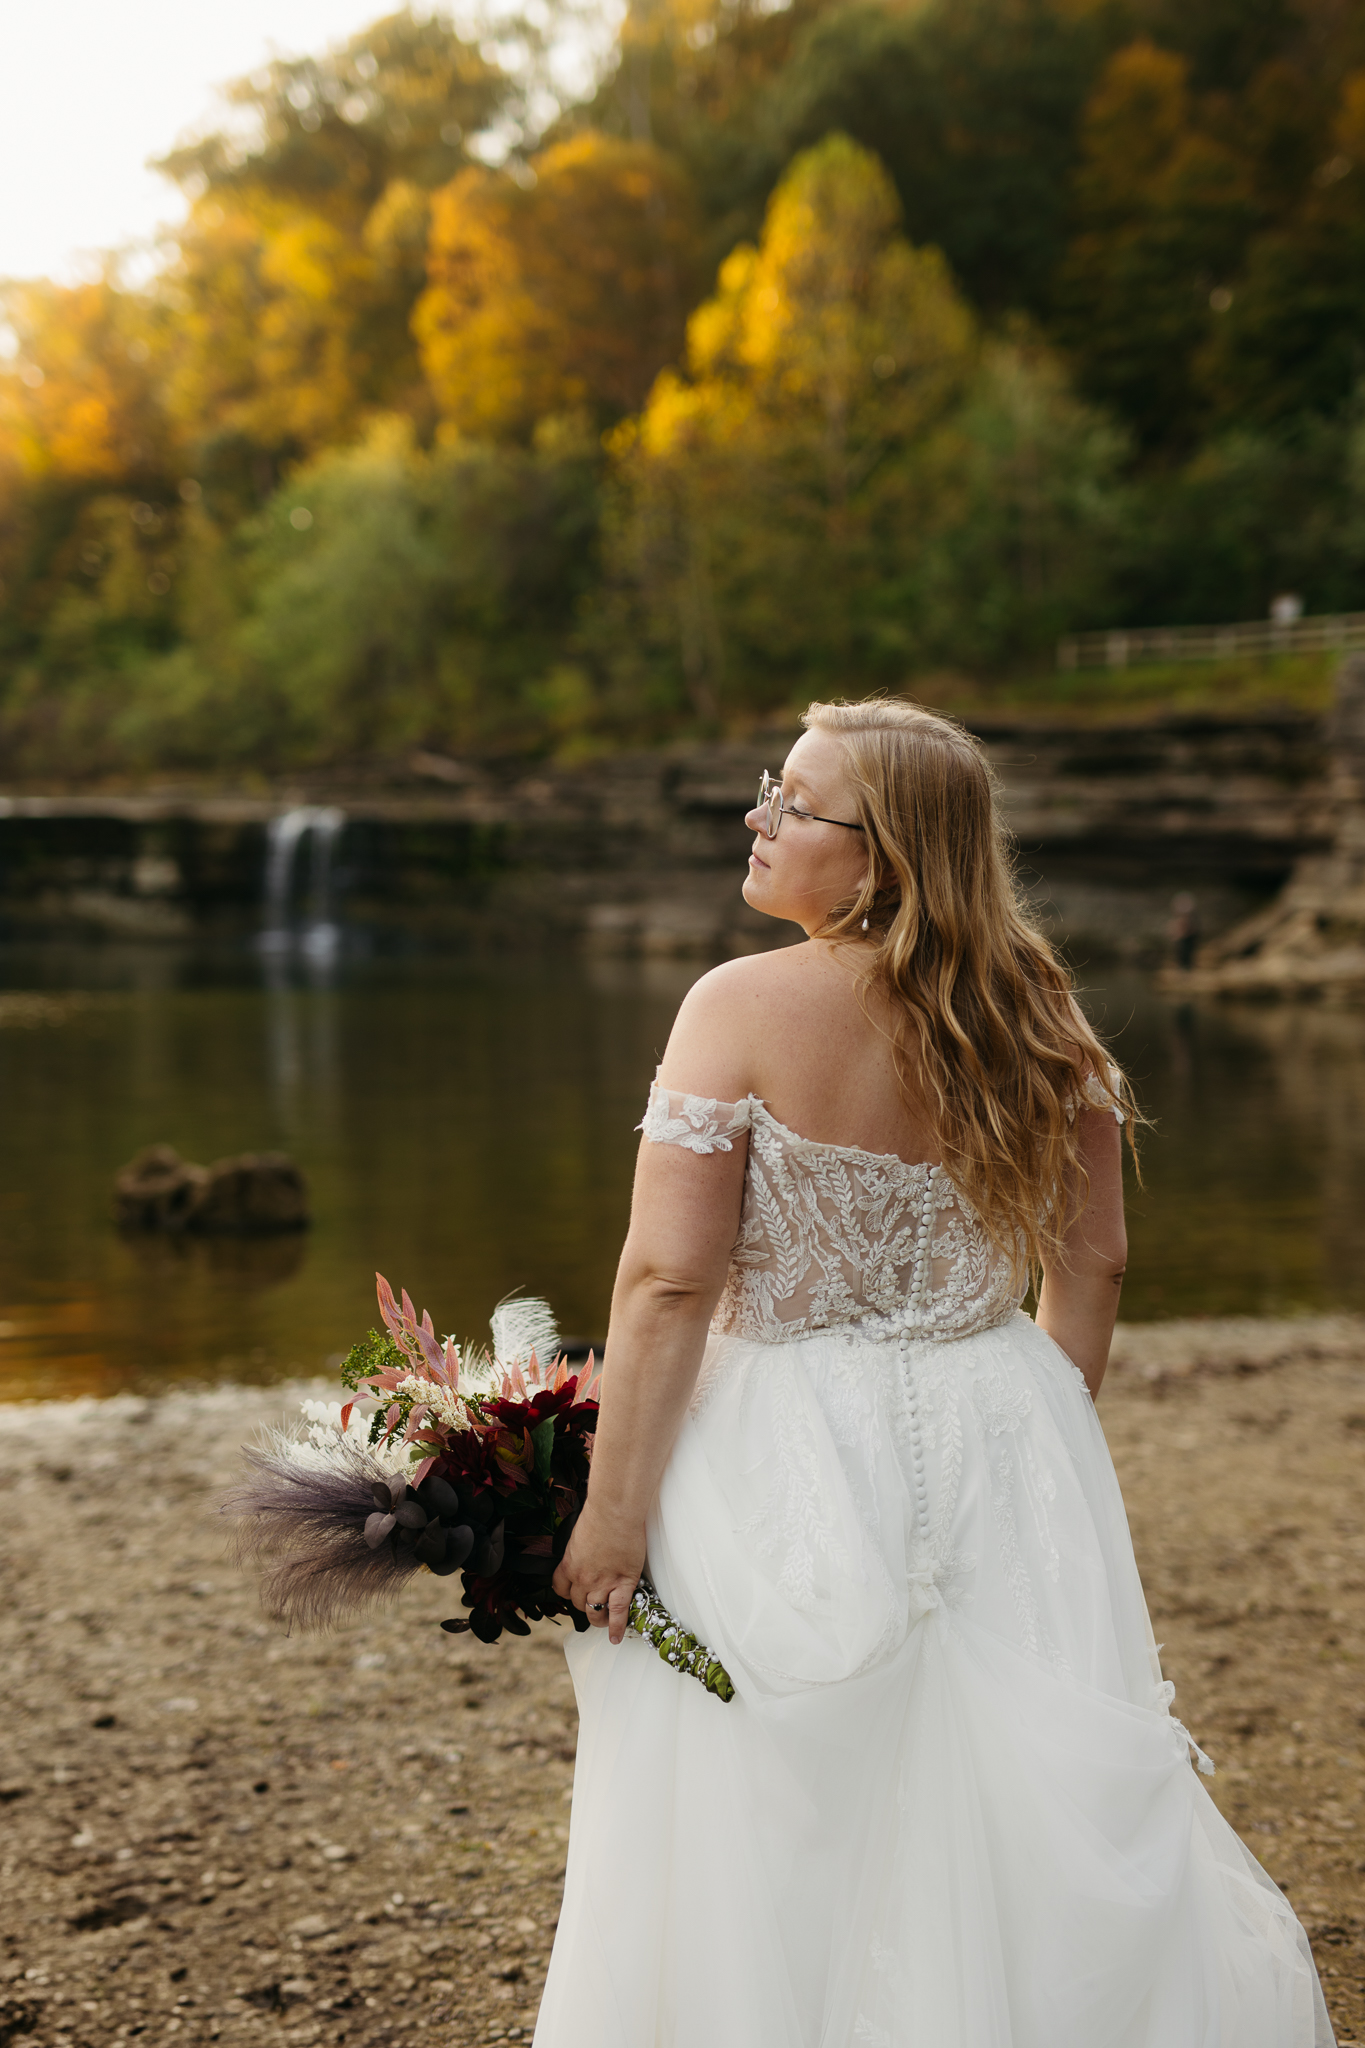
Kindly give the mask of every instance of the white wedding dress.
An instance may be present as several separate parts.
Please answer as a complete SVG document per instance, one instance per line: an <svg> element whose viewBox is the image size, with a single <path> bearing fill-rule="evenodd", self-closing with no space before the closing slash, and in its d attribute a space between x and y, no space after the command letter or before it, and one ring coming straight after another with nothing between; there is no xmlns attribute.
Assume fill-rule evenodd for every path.
<svg viewBox="0 0 1365 2048"><path fill-rule="evenodd" d="M642 1128L647 1138L705 1155L749 1143L742 1225L692 1405L666 1469L648 1529L649 1569L662 1600L723 1659L738 1696L723 1704L632 1634L617 1648L597 1629L566 1644L581 1716L564 1903L535 2038L537 2048L1330 2048L1333 2038L1305 1934L1287 1902L1213 1806L1190 1763L1207 1764L1170 1710L1109 1452L1080 1373L1021 1310L1014 1276L942 1169L799 1138L753 1098L734 1106L656 1088Z"/></svg>

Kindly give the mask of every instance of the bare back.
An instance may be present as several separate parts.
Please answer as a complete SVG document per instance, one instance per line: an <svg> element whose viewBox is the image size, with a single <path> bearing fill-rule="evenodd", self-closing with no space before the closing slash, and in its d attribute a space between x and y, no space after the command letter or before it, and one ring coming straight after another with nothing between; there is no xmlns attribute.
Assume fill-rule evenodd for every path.
<svg viewBox="0 0 1365 2048"><path fill-rule="evenodd" d="M684 1002L668 1044L660 1075L666 1085L728 1100L758 1095L776 1119L806 1138L828 1145L857 1147L916 1163L938 1159L929 1119L907 1107L897 1079L889 1036L877 1028L875 999L860 1001L858 971L848 950L810 939L806 943L728 963L702 978Z"/></svg>

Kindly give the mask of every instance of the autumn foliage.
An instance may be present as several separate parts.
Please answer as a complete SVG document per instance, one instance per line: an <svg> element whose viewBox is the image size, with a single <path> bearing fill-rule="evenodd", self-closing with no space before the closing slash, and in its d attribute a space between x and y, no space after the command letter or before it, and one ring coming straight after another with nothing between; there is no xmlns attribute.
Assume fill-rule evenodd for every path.
<svg viewBox="0 0 1365 2048"><path fill-rule="evenodd" d="M583 409L599 424L612 421L642 405L658 372L678 356L686 315L703 283L698 208L681 167L655 147L587 131L531 160L532 181L524 184L507 173L471 167L435 196L428 253L428 287L418 302L413 321L429 383L443 419L470 437L525 439L542 418Z"/></svg>
<svg viewBox="0 0 1365 2048"><path fill-rule="evenodd" d="M529 25L505 69L439 15L391 14L325 57L279 61L230 90L231 118L164 161L187 206L154 271L4 287L10 354L0 357L0 759L30 774L281 764L408 748L570 748L742 720L812 693L903 684L948 666L987 676L1048 659L1057 633L1101 624L1247 616L1290 588L1317 610L1365 605L1365 7L1185 0L937 0L911 8L876 0L634 0L597 90L545 126L545 72Z"/></svg>

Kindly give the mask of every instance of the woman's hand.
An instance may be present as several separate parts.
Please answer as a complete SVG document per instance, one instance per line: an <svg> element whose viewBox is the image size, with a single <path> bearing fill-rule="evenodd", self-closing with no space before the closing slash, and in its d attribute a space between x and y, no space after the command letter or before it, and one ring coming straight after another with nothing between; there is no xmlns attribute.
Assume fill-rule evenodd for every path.
<svg viewBox="0 0 1365 2048"><path fill-rule="evenodd" d="M553 1577L554 1590L586 1614L591 1625L608 1627L611 1643L620 1644L625 1632L629 1607L644 1567L646 1546L644 1528L614 1528L608 1517L595 1512L590 1497L574 1528L566 1552Z"/></svg>

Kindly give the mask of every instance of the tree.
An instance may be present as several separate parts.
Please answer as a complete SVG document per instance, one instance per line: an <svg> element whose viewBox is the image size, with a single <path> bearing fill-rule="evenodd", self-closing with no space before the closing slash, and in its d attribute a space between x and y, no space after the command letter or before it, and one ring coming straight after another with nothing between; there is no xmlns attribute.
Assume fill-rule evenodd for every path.
<svg viewBox="0 0 1365 2048"><path fill-rule="evenodd" d="M937 434L925 460L924 525L910 587L920 651L947 661L997 668L1028 654L1048 653L1061 633L1108 622L1126 560L1132 521L1132 493L1126 481L1128 438L1109 416L1078 399L1057 356L1025 326L1016 322L1008 333L987 343L964 403Z"/></svg>
<svg viewBox="0 0 1365 2048"><path fill-rule="evenodd" d="M1284 589L1298 592L1311 611L1348 611L1358 608L1365 583L1365 466L1365 419L1358 403L1336 418L1308 415L1294 420L1291 431L1232 427L1205 442L1180 469L1139 478L1134 488L1122 572L1122 612L1110 614L1136 624L1204 623L1265 616L1272 598Z"/></svg>
<svg viewBox="0 0 1365 2048"><path fill-rule="evenodd" d="M1241 95L1262 70L1289 55L1297 55L1306 43L1321 50L1324 42L1336 40L1327 10L1289 0L1134 0L1130 0L1130 15L1147 36L1188 61L1195 89Z"/></svg>
<svg viewBox="0 0 1365 2048"><path fill-rule="evenodd" d="M225 625L205 587L183 645L146 669L116 715L120 744L146 758L285 762L344 758L409 746L533 745L540 740L582 588L595 569L595 449L579 444L532 452L463 444L427 453L415 446L407 422L374 422L364 441L300 467L261 515L239 531L227 563L218 537L205 527L194 540L216 587L226 574L235 584L236 616Z"/></svg>
<svg viewBox="0 0 1365 2048"><path fill-rule="evenodd" d="M1319 145L1319 158L1295 213L1255 239L1223 315L1208 338L1198 368L1213 417L1225 431L1234 423L1263 428L1281 426L1304 414L1336 414L1352 400L1365 374L1365 72L1348 75L1329 132Z"/></svg>
<svg viewBox="0 0 1365 2048"><path fill-rule="evenodd" d="M0 297L0 308L18 346L0 381L0 431L20 469L32 479L47 478L82 485L141 479L162 481L175 473L175 441L160 395L171 338L165 323L143 296L124 290L112 263L96 281L64 288L41 280L7 286Z"/></svg>
<svg viewBox="0 0 1365 2048"><path fill-rule="evenodd" d="M53 655L54 674L69 672L81 634L128 649L164 643L183 455L163 401L166 363L173 340L157 308L142 295L122 289L113 264L92 282L66 288L42 281L8 286L2 309L18 348L0 375L0 677L11 683L22 664Z"/></svg>
<svg viewBox="0 0 1365 2048"><path fill-rule="evenodd" d="M630 140L652 142L684 165L704 216L708 278L737 240L757 234L765 202L786 160L776 153L764 110L765 93L784 71L803 32L826 10L832 0L794 0L777 7L764 0L628 0L619 33L618 59L585 106L567 109L545 140L551 144L590 128Z"/></svg>
<svg viewBox="0 0 1365 2048"><path fill-rule="evenodd" d="M265 499L291 462L357 435L370 417L400 410L426 428L434 418L411 329L412 308L424 286L429 194L470 161L466 144L493 121L515 91L512 83L438 15L420 20L407 9L381 20L323 59L279 60L227 90L237 117L231 127L166 156L161 165L193 202L175 260L158 284L179 336L169 401L207 482L242 510ZM239 142L244 116L253 140Z"/></svg>
<svg viewBox="0 0 1365 2048"><path fill-rule="evenodd" d="M1082 126L1083 158L1074 189L1079 230L1069 249L1061 283L1061 333L1072 344L1084 387L1091 396L1116 409L1149 448L1188 446L1199 426L1203 407L1194 358L1211 332L1230 279L1236 276L1256 215L1248 168L1231 149L1199 128L1184 59L1143 39L1124 48L1108 64L1085 110Z"/></svg>
<svg viewBox="0 0 1365 2048"><path fill-rule="evenodd" d="M600 423L616 419L641 403L659 369L679 353L686 314L699 284L695 204L680 168L655 147L587 132L536 157L529 185L506 172L470 168L437 195L433 207L428 286L413 320L430 384L443 417L462 434L527 439L538 419L582 408Z"/></svg>
<svg viewBox="0 0 1365 2048"><path fill-rule="evenodd" d="M798 38L789 64L768 90L759 127L772 152L773 176L793 152L838 129L878 154L895 183L911 240L940 247L974 305L990 316L1022 308L1042 318L1050 312L1055 276L1066 246L1081 111L1111 44L1106 10L1058 5L1055 0L936 0L936 4L903 8L858 1L824 10Z"/></svg>
<svg viewBox="0 0 1365 2048"><path fill-rule="evenodd" d="M157 166L197 200L210 194L222 204L235 195L266 195L288 207L319 213L357 233L395 179L433 191L470 160L466 144L493 124L517 88L438 12L419 18L407 7L377 21L325 56L278 60L227 87L225 98L235 115L227 126L169 153Z"/></svg>
<svg viewBox="0 0 1365 2048"><path fill-rule="evenodd" d="M785 700L802 672L841 682L876 662L885 627L864 599L885 577L913 521L915 485L904 458L959 397L974 357L975 327L937 252L913 250L900 233L897 196L878 161L837 135L796 159L770 201L761 245L736 249L722 268L719 291L688 323L688 380L663 373L642 416L614 441L623 494L612 527L615 576L641 611L640 643L672 667L695 712L707 720L748 705Z"/></svg>

